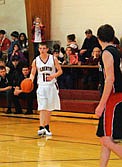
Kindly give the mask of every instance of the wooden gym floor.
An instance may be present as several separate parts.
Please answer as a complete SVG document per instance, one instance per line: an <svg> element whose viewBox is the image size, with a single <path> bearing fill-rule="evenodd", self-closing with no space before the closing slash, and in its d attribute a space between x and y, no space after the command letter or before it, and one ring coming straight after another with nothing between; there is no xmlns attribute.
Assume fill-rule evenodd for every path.
<svg viewBox="0 0 122 167"><path fill-rule="evenodd" d="M3 113L0 113L0 167L99 167L99 161L100 147L99 140L95 135L97 124L97 120L89 119L67 118L51 116L51 130L53 133L53 137L44 137L42 138L37 135L37 131L39 124L38 115L24 116L26 115L7 115ZM108 167L122 167L122 161L116 155L112 154L109 162Z"/></svg>

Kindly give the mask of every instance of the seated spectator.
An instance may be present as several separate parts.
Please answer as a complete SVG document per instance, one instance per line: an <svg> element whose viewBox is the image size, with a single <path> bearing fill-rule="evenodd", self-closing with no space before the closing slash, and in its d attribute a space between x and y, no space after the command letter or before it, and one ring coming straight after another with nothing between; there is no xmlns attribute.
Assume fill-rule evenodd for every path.
<svg viewBox="0 0 122 167"><path fill-rule="evenodd" d="M70 34L68 35L67 36L67 46L68 46L74 49L75 53L78 53L78 45L76 41L76 37L75 34Z"/></svg>
<svg viewBox="0 0 122 167"><path fill-rule="evenodd" d="M8 50L8 62L10 59L10 57L13 51L15 43L16 44L18 44L18 40L19 34L17 31L13 31L11 34L11 38L12 38L11 44Z"/></svg>
<svg viewBox="0 0 122 167"><path fill-rule="evenodd" d="M64 62L62 64L76 65L78 64L78 56L76 52L75 54L75 50L73 48L69 47L66 48L66 53L64 57Z"/></svg>
<svg viewBox="0 0 122 167"><path fill-rule="evenodd" d="M90 58L86 59L86 63L84 64L93 65L98 65L99 60L100 62L101 49L97 47L96 46L93 50Z"/></svg>
<svg viewBox="0 0 122 167"><path fill-rule="evenodd" d="M54 44L53 47L53 54L55 54L56 58L57 56L60 63L61 65L64 59L64 53L61 51L63 51L63 47L62 49L59 44Z"/></svg>
<svg viewBox="0 0 122 167"><path fill-rule="evenodd" d="M0 61L0 66L4 66L6 69L6 73L8 74L10 70L10 68L6 66L6 64L3 58L1 58Z"/></svg>
<svg viewBox="0 0 122 167"><path fill-rule="evenodd" d="M0 58L3 58L5 62L7 61L8 57L8 48L10 47L11 41L6 37L6 33L5 30L0 30Z"/></svg>
<svg viewBox="0 0 122 167"><path fill-rule="evenodd" d="M13 47L13 49L12 53L10 57L10 61L11 61L13 56L17 56L20 62L22 63L27 62L27 60L22 52L21 52L19 44L15 44Z"/></svg>
<svg viewBox="0 0 122 167"><path fill-rule="evenodd" d="M89 58L91 55L92 51L94 47L99 47L101 50L101 47L98 41L97 37L92 34L92 30L89 29L85 31L85 33L86 37L84 41L81 49L79 54L79 58L81 62L81 64L85 63L86 62L86 58Z"/></svg>
<svg viewBox="0 0 122 167"><path fill-rule="evenodd" d="M53 54L56 58L57 56L58 61L59 59L59 64L62 64L64 60L64 56L62 52L61 53L61 48L59 44L54 44L53 47Z"/></svg>
<svg viewBox="0 0 122 167"><path fill-rule="evenodd" d="M12 86L14 87L14 81L16 77L16 76L20 75L22 66L21 67L21 62L20 64L18 56L13 56L11 61L8 62L7 67L9 67L10 71L9 69L9 74L13 82L12 83L13 85Z"/></svg>
<svg viewBox="0 0 122 167"><path fill-rule="evenodd" d="M28 41L27 37L25 33L20 33L18 41L20 48L21 52L23 53L25 58L26 58L28 62L29 64L29 58L28 45Z"/></svg>
<svg viewBox="0 0 122 167"><path fill-rule="evenodd" d="M94 89L92 90L96 89L94 90L98 89L99 77L99 70L97 69L84 69L83 72L82 81L84 85L84 89ZM98 47L95 47L92 52L92 56L88 59L87 59L85 64L90 65L97 65L99 64L101 51Z"/></svg>
<svg viewBox="0 0 122 167"><path fill-rule="evenodd" d="M0 66L0 98L2 95L6 97L7 103L7 112L5 112L9 114L13 112L11 112L12 96L12 84L10 76L6 73L6 69L5 66Z"/></svg>
<svg viewBox="0 0 122 167"><path fill-rule="evenodd" d="M30 69L28 65L24 65L22 68L22 72L21 75L19 75L16 81L16 85L15 86L13 99L16 111L15 114L20 114L22 113L22 109L19 99L22 99L27 100L27 112L26 110L25 114L33 114L33 103L34 93L33 91L29 93L26 93L22 92L20 85L23 79L24 80L25 78L29 78L30 74Z"/></svg>
<svg viewBox="0 0 122 167"><path fill-rule="evenodd" d="M63 73L58 79L59 88L62 89L72 89L76 86L74 85L78 74L75 68L65 68L63 71ZM78 62L78 55L76 54L75 53L74 49L70 47L67 47L66 50L66 54L64 58L64 62L62 64L74 65L76 64L77 66Z"/></svg>
<svg viewBox="0 0 122 167"><path fill-rule="evenodd" d="M53 53L54 56L57 57L59 64L62 64L64 60L64 56L62 57L60 57L60 51L58 50L54 50Z"/></svg>

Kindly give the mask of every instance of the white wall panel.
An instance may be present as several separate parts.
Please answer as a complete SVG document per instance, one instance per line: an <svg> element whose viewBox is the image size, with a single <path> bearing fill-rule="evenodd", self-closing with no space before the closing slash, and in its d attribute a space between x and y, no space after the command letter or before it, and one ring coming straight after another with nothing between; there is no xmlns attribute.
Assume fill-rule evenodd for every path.
<svg viewBox="0 0 122 167"><path fill-rule="evenodd" d="M122 35L122 15L121 11L122 7L122 0L101 0L103 1L97 0L90 0L86 1L82 0L52 0L51 3L52 3L51 10L51 36L52 40L60 40L62 44L62 46L66 46L66 38L67 34L74 33L76 34L77 40L79 44L80 47L85 37L84 31L89 28L91 28L92 29L94 34L96 35L97 30L99 26L106 23L111 24L114 28L116 32L116 35L119 39Z"/></svg>

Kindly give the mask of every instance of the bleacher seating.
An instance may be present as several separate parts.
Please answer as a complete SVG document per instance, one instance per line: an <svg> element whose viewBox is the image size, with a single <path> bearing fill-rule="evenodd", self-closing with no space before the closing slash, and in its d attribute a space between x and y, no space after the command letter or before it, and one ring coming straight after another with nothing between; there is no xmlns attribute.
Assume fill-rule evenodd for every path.
<svg viewBox="0 0 122 167"><path fill-rule="evenodd" d="M100 98L99 93L97 90L71 90L61 89L59 95L60 95L61 103L61 111L73 112L80 113L94 113L95 109L98 104ZM4 97L0 97L0 108L6 108L6 101ZM26 102L25 100L21 100L22 107L23 109L26 108ZM37 108L37 102L35 97L34 102L33 109L36 110Z"/></svg>

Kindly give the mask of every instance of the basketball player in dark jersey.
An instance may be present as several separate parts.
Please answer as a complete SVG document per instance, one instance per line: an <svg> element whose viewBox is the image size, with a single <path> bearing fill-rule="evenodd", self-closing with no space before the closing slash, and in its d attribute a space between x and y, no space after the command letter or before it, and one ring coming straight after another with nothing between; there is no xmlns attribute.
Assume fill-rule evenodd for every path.
<svg viewBox="0 0 122 167"><path fill-rule="evenodd" d="M114 31L113 27L107 24L105 24L99 28L97 34L99 42L102 47L102 53L100 65L100 71L102 75L100 83L102 88L101 93L102 91L102 95L99 103L95 111L96 114L99 118L99 122L97 132L97 136L100 137L100 141L102 146L101 152L100 167L105 167L107 166L111 151L118 155L118 156L122 158L122 146L119 145L115 140L122 139L122 75L120 71L120 55L117 49L113 44L114 35Z"/></svg>

